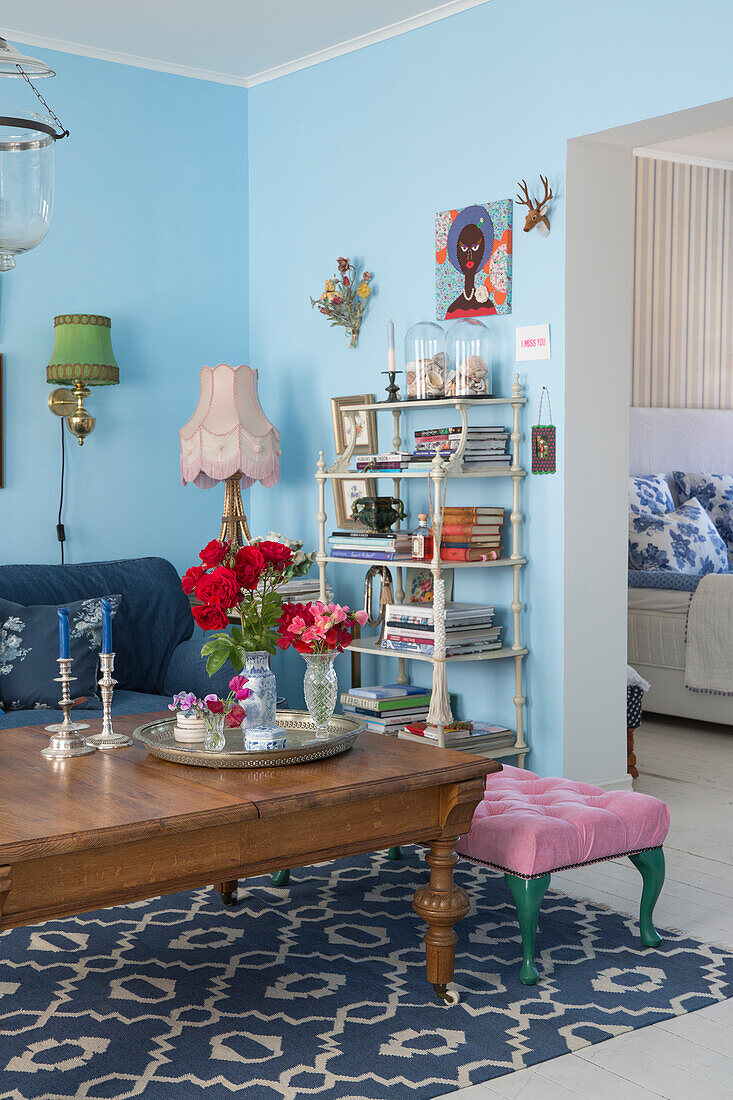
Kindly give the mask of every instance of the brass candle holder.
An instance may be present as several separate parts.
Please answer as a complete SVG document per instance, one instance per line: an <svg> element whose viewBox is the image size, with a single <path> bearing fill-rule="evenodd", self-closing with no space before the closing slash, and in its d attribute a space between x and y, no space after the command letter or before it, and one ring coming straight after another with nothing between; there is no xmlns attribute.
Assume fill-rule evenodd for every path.
<svg viewBox="0 0 733 1100"><path fill-rule="evenodd" d="M85 755L95 751L95 747L87 743L84 737L79 735L79 731L89 728L88 723L71 722L70 713L74 704L70 692L70 683L77 679L71 675L72 658L60 658L58 660L60 675L54 680L61 683L62 698L59 702L59 707L64 714L63 722L49 725L44 728L52 734L48 746L41 750L41 755L49 759L62 759Z"/></svg>
<svg viewBox="0 0 733 1100"><path fill-rule="evenodd" d="M100 688L103 708L102 731L87 738L88 743L97 748L117 748L128 747L132 745L132 739L125 735L115 733L112 726L111 707L114 687L117 682L112 676L115 653L100 654L99 658L102 675L98 682Z"/></svg>

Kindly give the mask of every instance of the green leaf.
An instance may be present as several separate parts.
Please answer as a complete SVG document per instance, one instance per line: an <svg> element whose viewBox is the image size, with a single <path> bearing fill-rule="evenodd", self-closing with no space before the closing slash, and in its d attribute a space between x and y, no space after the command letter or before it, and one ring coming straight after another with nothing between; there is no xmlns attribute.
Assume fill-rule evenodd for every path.
<svg viewBox="0 0 733 1100"><path fill-rule="evenodd" d="M222 650L211 654L206 663L206 669L209 676L210 677L220 670L229 658L229 654L226 650Z"/></svg>

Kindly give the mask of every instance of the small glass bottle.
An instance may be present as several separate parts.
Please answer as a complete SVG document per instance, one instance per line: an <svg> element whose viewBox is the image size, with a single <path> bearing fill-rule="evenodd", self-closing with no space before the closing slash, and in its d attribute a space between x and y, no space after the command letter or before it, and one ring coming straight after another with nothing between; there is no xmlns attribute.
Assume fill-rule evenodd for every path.
<svg viewBox="0 0 733 1100"><path fill-rule="evenodd" d="M432 532L428 525L428 516L425 512L418 514L418 526L412 533L412 558L416 561L431 561L433 556L433 539Z"/></svg>

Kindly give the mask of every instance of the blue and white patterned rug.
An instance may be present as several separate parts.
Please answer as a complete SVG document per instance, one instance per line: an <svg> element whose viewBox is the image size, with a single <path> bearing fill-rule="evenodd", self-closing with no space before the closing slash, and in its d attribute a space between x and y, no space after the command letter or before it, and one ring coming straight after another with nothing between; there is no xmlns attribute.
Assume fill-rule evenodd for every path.
<svg viewBox="0 0 733 1100"><path fill-rule="evenodd" d="M634 920L549 892L542 909L537 947L542 979L534 989L519 984L520 945L515 913L501 876L462 862L456 880L469 891L475 911L460 924L456 977L462 1003L451 1009L437 1004L424 975L423 924L410 909L413 891L427 876L420 849L407 848L404 862L390 862L380 853L293 872L290 888L274 888L267 877L240 884L238 907L226 909L214 889L202 889L0 934L0 1097L10 1100L220 1099L242 1093L249 1100L425 1100L733 996L733 954L671 933L658 951L640 949Z"/></svg>

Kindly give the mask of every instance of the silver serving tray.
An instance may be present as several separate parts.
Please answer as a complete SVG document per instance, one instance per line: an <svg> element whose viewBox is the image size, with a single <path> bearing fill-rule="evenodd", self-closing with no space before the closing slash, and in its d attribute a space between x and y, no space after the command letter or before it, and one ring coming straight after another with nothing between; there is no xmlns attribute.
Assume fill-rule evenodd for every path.
<svg viewBox="0 0 733 1100"><path fill-rule="evenodd" d="M326 732L317 735L314 723L306 711L277 710L277 725L287 732L286 748L280 750L245 751L242 729L225 730L226 744L223 750L216 752L206 751L202 744L185 744L175 741L173 733L176 717L167 718L144 724L135 729L133 737L145 745L150 753L164 760L189 765L213 768L261 768L301 764L324 759L344 752L352 746L361 732L366 728L365 723L344 716L334 715Z"/></svg>

